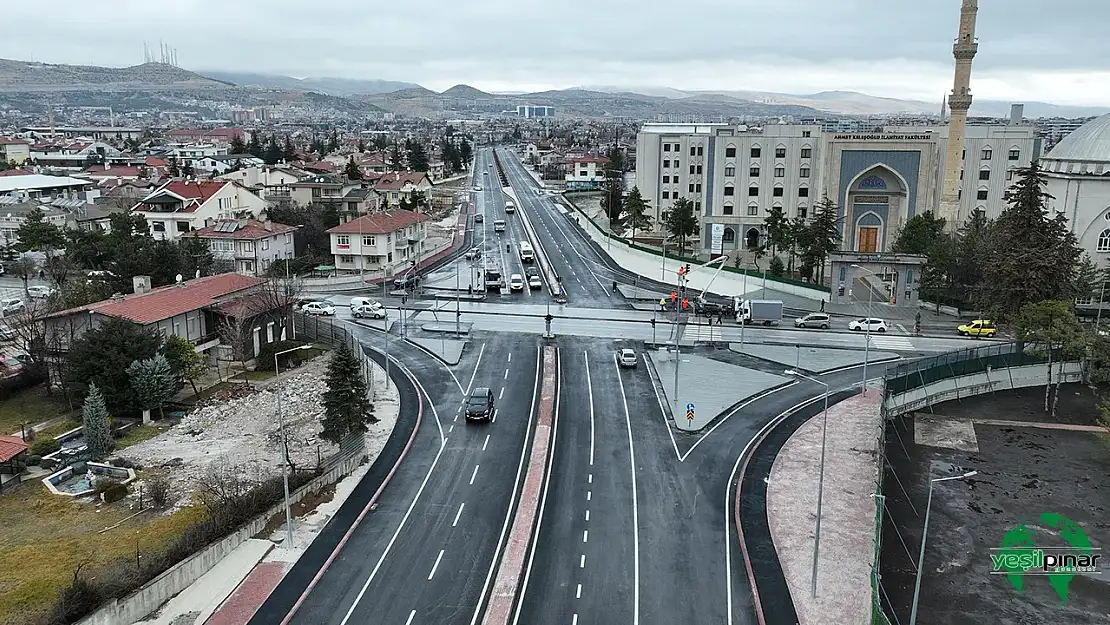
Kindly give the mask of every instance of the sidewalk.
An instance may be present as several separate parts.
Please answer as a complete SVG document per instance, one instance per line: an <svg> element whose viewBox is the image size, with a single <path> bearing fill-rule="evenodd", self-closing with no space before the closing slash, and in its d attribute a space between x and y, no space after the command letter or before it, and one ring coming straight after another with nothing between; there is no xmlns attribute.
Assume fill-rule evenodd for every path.
<svg viewBox="0 0 1110 625"><path fill-rule="evenodd" d="M871 619L871 570L875 559L876 501L872 496L878 479L877 450L881 419L881 391L871 388L866 394L854 396L829 408L825 466L823 505L816 600L811 598L812 568L818 479L822 432L822 414L818 414L800 427L781 449L772 466L767 491L767 508L770 531L798 617L799 625L835 625L869 623Z"/></svg>

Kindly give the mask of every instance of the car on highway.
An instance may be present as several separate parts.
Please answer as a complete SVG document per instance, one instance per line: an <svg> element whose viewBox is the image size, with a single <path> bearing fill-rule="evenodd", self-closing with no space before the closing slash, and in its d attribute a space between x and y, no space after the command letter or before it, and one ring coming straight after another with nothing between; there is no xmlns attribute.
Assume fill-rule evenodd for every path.
<svg viewBox="0 0 1110 625"><path fill-rule="evenodd" d="M482 249L478 247L475 247L468 250L465 254L465 260L476 260L481 259L482 255Z"/></svg>
<svg viewBox="0 0 1110 625"><path fill-rule="evenodd" d="M35 285L27 288L27 292L30 298L41 299L46 298L56 293L56 290L48 286L42 285Z"/></svg>
<svg viewBox="0 0 1110 625"><path fill-rule="evenodd" d="M638 360L636 352L634 350L627 348L624 348L617 350L617 360L620 367L635 368L637 365Z"/></svg>
<svg viewBox="0 0 1110 625"><path fill-rule="evenodd" d="M830 318L829 314L820 312L806 314L806 315L800 318L795 319L794 326L797 328L811 328L828 329L830 326Z"/></svg>
<svg viewBox="0 0 1110 625"><path fill-rule="evenodd" d="M484 171L483 174L484 176L488 176L489 174L489 172L488 171Z"/></svg>
<svg viewBox="0 0 1110 625"><path fill-rule="evenodd" d="M468 421L475 420L481 420L492 421L495 409L495 402L493 393L491 389L487 387L477 387L472 390L467 400L465 417Z"/></svg>
<svg viewBox="0 0 1110 625"><path fill-rule="evenodd" d="M24 312L26 309L26 304L20 298L7 298L3 299L0 299L0 316L7 316Z"/></svg>
<svg viewBox="0 0 1110 625"><path fill-rule="evenodd" d="M386 309L379 303L375 303L371 304L365 304L352 307L352 316L359 319L363 318L382 319L386 318L387 314Z"/></svg>
<svg viewBox="0 0 1110 625"><path fill-rule="evenodd" d="M494 228L495 232L504 232L506 228L506 222L503 220L496 220L494 223Z"/></svg>
<svg viewBox="0 0 1110 625"><path fill-rule="evenodd" d="M523 291L525 286L525 280L521 274L511 274L509 281L509 285L510 291Z"/></svg>
<svg viewBox="0 0 1110 625"><path fill-rule="evenodd" d="M479 192L483 191L483 187L479 185L475 185L473 188L474 193L475 192Z"/></svg>
<svg viewBox="0 0 1110 625"><path fill-rule="evenodd" d="M0 325L0 340L7 341L16 339L18 335L14 329L7 325Z"/></svg>
<svg viewBox="0 0 1110 625"><path fill-rule="evenodd" d="M877 318L861 318L849 322L848 329L853 331L887 332L887 325L883 319Z"/></svg>
<svg viewBox="0 0 1110 625"><path fill-rule="evenodd" d="M337 313L335 307L328 303L324 302L309 302L302 307L301 310L304 314L310 315L333 316Z"/></svg>
<svg viewBox="0 0 1110 625"><path fill-rule="evenodd" d="M474 219L475 223L482 223L484 222L484 218L483 214L479 213L475 214Z"/></svg>
<svg viewBox="0 0 1110 625"><path fill-rule="evenodd" d="M997 333L997 329L993 321L980 319L972 321L968 324L959 325L957 329L958 333L962 336L984 337L991 338Z"/></svg>
<svg viewBox="0 0 1110 625"><path fill-rule="evenodd" d="M513 202L506 202L505 207L505 212L508 214L513 214L515 211L515 206Z"/></svg>
<svg viewBox="0 0 1110 625"><path fill-rule="evenodd" d="M540 289L543 287L543 283L542 278L538 275L528 275L528 285L530 289Z"/></svg>

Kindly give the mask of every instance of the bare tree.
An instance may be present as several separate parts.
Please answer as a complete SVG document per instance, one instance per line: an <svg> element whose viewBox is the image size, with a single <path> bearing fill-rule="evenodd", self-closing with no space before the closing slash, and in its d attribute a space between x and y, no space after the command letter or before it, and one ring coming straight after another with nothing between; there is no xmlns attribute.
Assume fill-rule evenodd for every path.
<svg viewBox="0 0 1110 625"><path fill-rule="evenodd" d="M45 263L45 269L48 274L57 287L61 288L69 277L73 274L76 267L72 260L63 253L57 252L48 256Z"/></svg>
<svg viewBox="0 0 1110 625"><path fill-rule="evenodd" d="M247 360L245 356L249 325L246 319L241 316L223 315L219 322L218 333L223 344L227 346L230 352L230 357L227 361L224 377L231 377L231 364L237 362L241 365Z"/></svg>
<svg viewBox="0 0 1110 625"><path fill-rule="evenodd" d="M22 280L25 298L30 301L29 288L29 280L37 274L38 268L33 259L27 256L22 256L10 265L10 271Z"/></svg>

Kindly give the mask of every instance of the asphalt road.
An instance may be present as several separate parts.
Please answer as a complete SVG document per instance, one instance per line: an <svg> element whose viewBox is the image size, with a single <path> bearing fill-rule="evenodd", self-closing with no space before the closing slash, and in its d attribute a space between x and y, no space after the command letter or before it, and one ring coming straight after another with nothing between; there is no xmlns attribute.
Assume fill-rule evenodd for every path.
<svg viewBox="0 0 1110 625"><path fill-rule="evenodd" d="M471 342L467 356L457 367L457 380L439 365L436 372L425 367L421 382L435 384L438 392L429 391L437 412L427 410L412 450L372 515L358 529L295 616L294 622L342 625L369 623L472 623L484 593L518 487L525 440L531 429L539 368L538 347L534 337L507 334ZM464 388L488 386L498 398L495 421L490 424L467 424L462 414ZM363 335L380 344L383 335L366 331ZM393 344L394 356L403 353Z"/></svg>

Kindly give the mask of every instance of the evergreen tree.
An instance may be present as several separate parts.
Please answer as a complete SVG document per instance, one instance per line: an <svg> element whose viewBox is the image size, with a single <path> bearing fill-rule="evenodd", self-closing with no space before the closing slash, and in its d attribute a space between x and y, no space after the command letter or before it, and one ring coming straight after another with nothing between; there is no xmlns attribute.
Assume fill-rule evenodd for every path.
<svg viewBox="0 0 1110 625"><path fill-rule="evenodd" d="M195 395L199 395L199 390L196 385L196 380L203 376L208 369L207 359L204 355L196 351L195 346L186 339L175 335L167 338L162 348L163 353L176 375L181 379L188 381L192 387Z"/></svg>
<svg viewBox="0 0 1110 625"><path fill-rule="evenodd" d="M115 445L111 429L109 414L105 404L105 400L98 387L94 383L89 385L88 391L82 409L84 438L89 453L95 460L104 457L113 450Z"/></svg>
<svg viewBox="0 0 1110 625"><path fill-rule="evenodd" d="M425 172L429 171L429 159L424 145L418 141L411 141L408 146L408 162L411 170L417 172Z"/></svg>
<svg viewBox="0 0 1110 625"><path fill-rule="evenodd" d="M329 152L333 152L337 151L340 147L340 143L337 132L333 130L330 136L328 144L328 148Z"/></svg>
<svg viewBox="0 0 1110 625"><path fill-rule="evenodd" d="M391 171L399 172L403 170L403 166L404 164L400 145L396 142L391 145L389 157L389 164Z"/></svg>
<svg viewBox="0 0 1110 625"><path fill-rule="evenodd" d="M290 163L296 160L297 154L296 149L290 136L286 135L284 139L282 154L282 158L286 163Z"/></svg>
<svg viewBox="0 0 1110 625"><path fill-rule="evenodd" d="M606 194L602 202L610 223L610 233L619 234L622 226L622 214L624 210L623 201L624 184L623 175L617 165L610 161L605 171L606 185Z"/></svg>
<svg viewBox="0 0 1110 625"><path fill-rule="evenodd" d="M945 231L946 220L935 216L930 210L908 219L899 230L891 247L892 251L905 254L924 255L928 258L920 277L920 287L922 295L936 301L938 306L950 291L950 274L955 261L955 241L952 235Z"/></svg>
<svg viewBox="0 0 1110 625"><path fill-rule="evenodd" d="M176 178L182 176L175 156L170 156L167 162L167 174L171 177Z"/></svg>
<svg viewBox="0 0 1110 625"><path fill-rule="evenodd" d="M346 164L344 172L348 179L354 181L360 181L364 178L361 169L355 160L353 154Z"/></svg>
<svg viewBox="0 0 1110 625"><path fill-rule="evenodd" d="M191 161L186 161L185 165L181 170L181 175L186 178L193 178L196 173Z"/></svg>
<svg viewBox="0 0 1110 625"><path fill-rule="evenodd" d="M652 224L651 218L646 214L649 207L649 202L643 198L641 193L637 187L633 187L624 201L624 226L632 231L632 242L635 243L635 235L637 230L642 231L648 230Z"/></svg>
<svg viewBox="0 0 1110 625"><path fill-rule="evenodd" d="M1049 218L1046 202L1053 198L1043 189L1047 181L1035 161L1030 166L1016 170L1018 179L1006 193L1005 199L1009 206L1002 212L991 229L983 255L982 280L977 287L975 300L982 310L995 319L1008 320L1025 305L1045 300L1070 300L1075 297L1073 280L1081 250L1063 212Z"/></svg>
<svg viewBox="0 0 1110 625"><path fill-rule="evenodd" d="M348 434L367 431L367 424L377 421L372 412L373 408L367 396L367 388L361 369L359 359L344 341L334 353L329 362L326 376L327 388L323 395L324 415L322 420L323 430L320 437L338 445Z"/></svg>
<svg viewBox="0 0 1110 625"><path fill-rule="evenodd" d="M946 221L942 218L938 218L929 210L912 217L904 223L897 233L890 249L896 253L920 255L927 255L940 238L945 236Z"/></svg>
<svg viewBox="0 0 1110 625"><path fill-rule="evenodd" d="M471 144L464 138L463 138L459 145L459 150L460 156L465 166L469 166L473 153Z"/></svg>
<svg viewBox="0 0 1110 625"><path fill-rule="evenodd" d="M280 146L275 137L270 136L268 140L262 157L265 163L269 165L274 165L281 161L283 156L283 150L281 144Z"/></svg>
<svg viewBox="0 0 1110 625"><path fill-rule="evenodd" d="M686 242L687 238L697 233L699 223L695 213L693 202L687 198L680 198L675 200L665 220L665 226L667 230L679 243L679 255L684 255L686 251Z"/></svg>
<svg viewBox="0 0 1110 625"><path fill-rule="evenodd" d="M1085 252L1081 258L1073 277L1074 287L1074 294L1077 299L1091 299L1097 302L1103 294L1103 289L1106 279L1106 271L1100 268Z"/></svg>
<svg viewBox="0 0 1110 625"><path fill-rule="evenodd" d="M838 206L826 196L814 206L815 214L808 226L809 231L807 252L806 257L812 262L811 267L817 269L818 273L817 283L824 283L825 262L831 252L839 249L842 239L839 225Z"/></svg>
<svg viewBox="0 0 1110 625"><path fill-rule="evenodd" d="M65 244L65 237L63 231L55 224L45 221L45 215L42 209L36 207L26 213L24 220L16 231L17 242L14 247L21 252L33 251L50 252L64 248Z"/></svg>
<svg viewBox="0 0 1110 625"><path fill-rule="evenodd" d="M230 154L243 154L247 152L247 147L241 135L235 135L230 143Z"/></svg>
<svg viewBox="0 0 1110 625"><path fill-rule="evenodd" d="M356 146L359 153L364 153L366 150L366 145L363 139L359 138L357 142L357 146Z"/></svg>
<svg viewBox="0 0 1110 625"><path fill-rule="evenodd" d="M769 209L767 215L764 219L764 229L767 235L767 244L770 248L772 256L776 258L779 251L789 246L790 242L790 222L781 206L776 205Z"/></svg>
<svg viewBox="0 0 1110 625"><path fill-rule="evenodd" d="M161 409L165 402L172 398L179 388L178 379L164 354L158 353L151 358L133 361L127 370L131 388L134 394L137 405L143 412L143 422L149 421L149 413L155 408Z"/></svg>
<svg viewBox="0 0 1110 625"><path fill-rule="evenodd" d="M160 342L154 334L131 322L116 318L109 318L96 327L87 331L72 343L66 356L65 377L69 386L82 395L93 382L100 389L110 413L119 415L139 409L131 389L127 370L131 362L138 359L150 358L157 352Z"/></svg>
<svg viewBox="0 0 1110 625"><path fill-rule="evenodd" d="M974 288L982 282L982 265L993 222L989 221L982 210L976 210L971 214L955 236L953 242L952 261L949 270L949 286L953 295L963 302L971 302Z"/></svg>
<svg viewBox="0 0 1110 625"><path fill-rule="evenodd" d="M248 153L258 158L262 158L264 154L264 148L259 137L259 133L253 132L251 137L247 145L247 153Z"/></svg>

